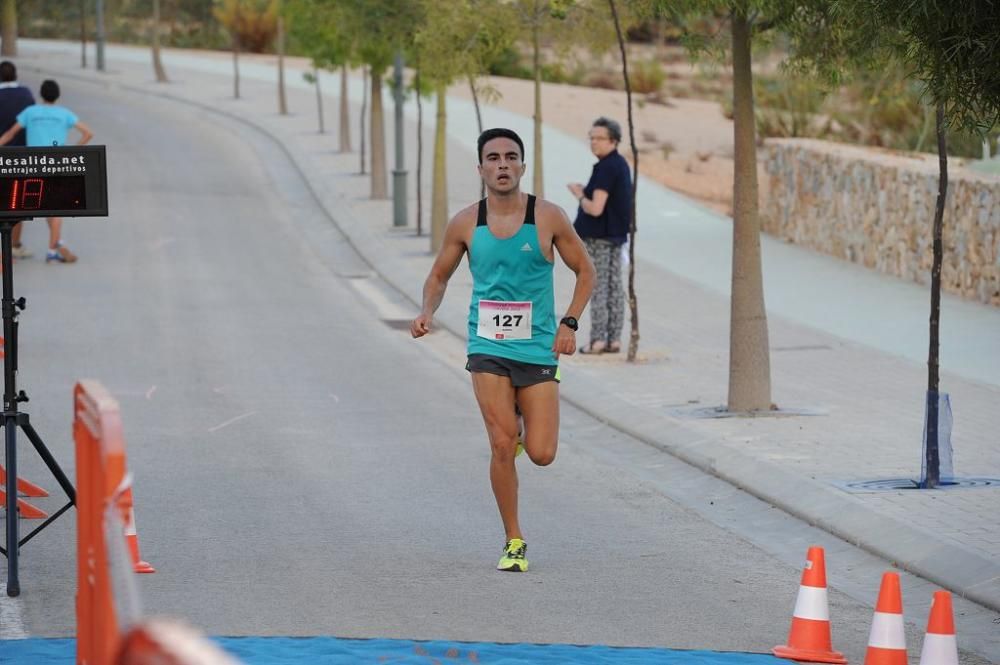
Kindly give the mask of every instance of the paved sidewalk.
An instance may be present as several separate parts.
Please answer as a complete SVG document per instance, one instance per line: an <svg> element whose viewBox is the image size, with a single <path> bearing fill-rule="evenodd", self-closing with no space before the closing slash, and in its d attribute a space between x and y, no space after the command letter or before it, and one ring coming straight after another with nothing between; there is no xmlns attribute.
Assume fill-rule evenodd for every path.
<svg viewBox="0 0 1000 665"><path fill-rule="evenodd" d="M725 402L727 389L729 244L728 221L643 178L640 185L637 285L641 322L640 363L630 364L618 356L564 358L563 399L627 433L720 477L808 521L978 603L1000 612L1000 379L1000 310L945 297L942 389L950 393L954 411L955 472L960 477L994 479L991 486L928 491L851 488L851 483L920 476L928 290L765 237L764 242L774 401L785 410L801 410L814 415L758 418L706 418L705 413ZM242 58L242 100L231 99L231 62L226 54L167 51L164 58L171 84L154 84L147 49L108 48L109 73L79 69L79 45L21 40L18 63L24 82L50 75L172 98L251 124L280 142L332 219L377 273L416 304L430 260L428 238L414 236L414 144L408 143L410 228L391 228L392 202L368 200L368 179L357 177L357 154L336 154L336 98L326 99L327 136L316 133L315 98L291 59L287 74L292 115L277 114L273 58ZM452 211L478 197L474 146L475 118L467 101L449 101L449 192ZM570 210L574 209L564 183L586 179L593 161L583 140L546 129L546 194ZM456 335L455 349L461 351L470 282L465 267L457 272L437 321ZM425 233L428 217L433 104L425 101ZM510 125L530 139L530 119L486 108L484 123ZM557 300L568 302L570 283L566 270L557 275ZM392 169L391 98L387 93L387 131ZM336 75L324 76L324 91L339 91ZM352 81L352 102L360 102L360 81ZM415 109L407 107L410 135Z"/></svg>

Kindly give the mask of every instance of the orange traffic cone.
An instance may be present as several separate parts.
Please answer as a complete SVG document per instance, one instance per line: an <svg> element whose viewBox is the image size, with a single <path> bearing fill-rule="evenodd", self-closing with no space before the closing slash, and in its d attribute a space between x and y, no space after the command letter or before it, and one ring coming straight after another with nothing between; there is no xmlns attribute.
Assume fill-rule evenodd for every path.
<svg viewBox="0 0 1000 665"><path fill-rule="evenodd" d="M954 624L951 597L950 592L939 590L934 593L929 615L928 624L920 658L920 665L958 665L958 654L956 633Z"/></svg>
<svg viewBox="0 0 1000 665"><path fill-rule="evenodd" d="M44 519L48 517L47 513L35 506L21 499L17 499L16 504L20 517L24 519ZM5 490L0 490L0 507L6 507L7 494Z"/></svg>
<svg viewBox="0 0 1000 665"><path fill-rule="evenodd" d="M899 574L887 571L883 576L871 627L864 665L907 665L907 659Z"/></svg>
<svg viewBox="0 0 1000 665"><path fill-rule="evenodd" d="M135 573L155 573L155 569L149 563L142 560L140 554L135 519L131 486L127 486L124 490L119 504L124 517L124 533L133 564Z"/></svg>
<svg viewBox="0 0 1000 665"><path fill-rule="evenodd" d="M25 496L38 498L43 497L48 497L49 493L43 488L19 477L17 480L17 489L19 493ZM3 466L0 464L0 485L6 485L6 472Z"/></svg>
<svg viewBox="0 0 1000 665"><path fill-rule="evenodd" d="M824 552L823 548L814 546L809 548L794 610L787 645L777 646L771 650L778 657L807 662L846 664L847 660L842 653L833 650L829 617Z"/></svg>

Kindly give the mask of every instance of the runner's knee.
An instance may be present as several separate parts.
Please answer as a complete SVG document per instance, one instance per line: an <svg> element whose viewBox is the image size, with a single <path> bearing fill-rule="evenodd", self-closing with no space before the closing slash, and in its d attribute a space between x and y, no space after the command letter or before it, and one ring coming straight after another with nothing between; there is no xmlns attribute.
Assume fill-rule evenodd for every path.
<svg viewBox="0 0 1000 665"><path fill-rule="evenodd" d="M489 438L493 457L503 460L509 458L513 458L516 449L517 437L516 431L512 432L500 427L490 429Z"/></svg>
<svg viewBox="0 0 1000 665"><path fill-rule="evenodd" d="M525 443L525 451L533 463L538 466L546 466L550 464L555 460L557 448L557 440L553 439L544 441L540 441L534 438L529 436Z"/></svg>
<svg viewBox="0 0 1000 665"><path fill-rule="evenodd" d="M556 454L556 450L552 449L539 452L528 452L529 457L534 464L538 466L546 466L551 464L555 460Z"/></svg>

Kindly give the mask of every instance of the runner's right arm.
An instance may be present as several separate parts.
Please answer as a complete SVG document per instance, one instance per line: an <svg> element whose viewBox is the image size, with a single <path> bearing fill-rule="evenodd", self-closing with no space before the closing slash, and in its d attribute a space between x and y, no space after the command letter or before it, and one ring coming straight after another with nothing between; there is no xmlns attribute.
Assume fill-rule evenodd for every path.
<svg viewBox="0 0 1000 665"><path fill-rule="evenodd" d="M411 324L411 336L417 339L430 332L433 316L443 300L449 279L457 268L467 247L467 239L471 206L457 214L448 224L440 251L432 266L423 288L423 303L421 311Z"/></svg>

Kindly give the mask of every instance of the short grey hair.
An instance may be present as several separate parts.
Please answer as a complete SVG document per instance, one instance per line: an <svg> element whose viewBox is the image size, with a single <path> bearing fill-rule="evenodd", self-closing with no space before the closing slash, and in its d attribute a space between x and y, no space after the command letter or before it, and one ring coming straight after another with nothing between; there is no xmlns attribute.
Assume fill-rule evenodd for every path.
<svg viewBox="0 0 1000 665"><path fill-rule="evenodd" d="M622 136L622 132L620 124L616 121L603 116L596 119L593 123L593 127L602 127L607 129L610 138L616 143L620 143Z"/></svg>

